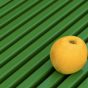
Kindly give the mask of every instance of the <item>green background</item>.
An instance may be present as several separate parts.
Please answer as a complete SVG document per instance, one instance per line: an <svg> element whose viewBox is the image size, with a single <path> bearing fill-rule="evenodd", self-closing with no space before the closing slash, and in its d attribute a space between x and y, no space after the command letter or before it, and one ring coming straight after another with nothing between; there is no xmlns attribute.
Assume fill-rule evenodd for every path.
<svg viewBox="0 0 88 88"><path fill-rule="evenodd" d="M60 38L61 37L69 35L74 35L80 37L86 42L88 48L88 0L0 0L0 40L1 38L0 47L0 53L1 51L0 60L0 88L77 88L75 87L82 88L88 88L88 61L82 70L74 74L70 75L63 75L55 71L50 62L50 57L49 55L50 49L55 40Z"/></svg>

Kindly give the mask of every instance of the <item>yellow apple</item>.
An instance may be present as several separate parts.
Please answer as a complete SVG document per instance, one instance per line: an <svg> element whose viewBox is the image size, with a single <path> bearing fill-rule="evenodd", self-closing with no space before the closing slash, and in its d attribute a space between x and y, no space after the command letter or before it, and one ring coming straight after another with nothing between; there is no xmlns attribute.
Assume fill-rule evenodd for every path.
<svg viewBox="0 0 88 88"><path fill-rule="evenodd" d="M71 74L76 72L83 68L83 67L85 64L87 60L87 47L85 43L81 38L74 36L65 36L58 40L52 45L50 53L51 62L54 68L59 72L63 74Z"/></svg>

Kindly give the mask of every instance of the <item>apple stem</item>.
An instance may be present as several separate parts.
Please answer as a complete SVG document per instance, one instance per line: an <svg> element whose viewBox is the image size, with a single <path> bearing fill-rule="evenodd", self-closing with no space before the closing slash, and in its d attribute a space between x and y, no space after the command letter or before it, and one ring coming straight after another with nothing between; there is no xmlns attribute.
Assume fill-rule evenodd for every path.
<svg viewBox="0 0 88 88"><path fill-rule="evenodd" d="M72 40L68 41L73 44L76 44L76 41Z"/></svg>

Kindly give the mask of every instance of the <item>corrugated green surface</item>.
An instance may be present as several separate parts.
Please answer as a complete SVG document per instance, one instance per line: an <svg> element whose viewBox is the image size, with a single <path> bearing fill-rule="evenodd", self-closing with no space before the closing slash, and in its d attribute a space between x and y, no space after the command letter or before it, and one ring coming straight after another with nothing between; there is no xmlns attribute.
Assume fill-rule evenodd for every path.
<svg viewBox="0 0 88 88"><path fill-rule="evenodd" d="M63 75L55 71L50 62L49 51L50 53L50 48L55 40L64 36L69 35L73 35L81 37L86 43L88 47L88 0L1 0L0 3L0 40L1 38L0 47L0 53L1 51L0 60L0 88L77 88L75 87L82 88L88 88L88 61L82 70L74 74L70 75Z"/></svg>

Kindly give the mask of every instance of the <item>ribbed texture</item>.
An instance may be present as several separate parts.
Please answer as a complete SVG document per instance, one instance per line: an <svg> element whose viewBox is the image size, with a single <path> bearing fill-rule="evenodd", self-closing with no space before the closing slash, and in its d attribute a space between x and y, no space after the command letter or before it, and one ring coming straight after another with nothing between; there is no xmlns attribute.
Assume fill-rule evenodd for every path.
<svg viewBox="0 0 88 88"><path fill-rule="evenodd" d="M88 48L88 1L86 0L1 0L0 3L0 40L1 38L0 47L0 54L1 52L0 59L0 83L0 88L77 88L75 87L82 88L87 88L88 86L88 61L82 70L74 74L70 75L63 75L55 71L50 62L50 58L49 53L50 53L50 49L54 41L57 39L67 35L73 35L81 37L86 43Z"/></svg>

